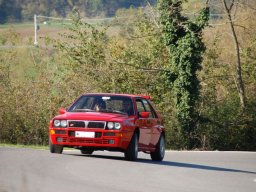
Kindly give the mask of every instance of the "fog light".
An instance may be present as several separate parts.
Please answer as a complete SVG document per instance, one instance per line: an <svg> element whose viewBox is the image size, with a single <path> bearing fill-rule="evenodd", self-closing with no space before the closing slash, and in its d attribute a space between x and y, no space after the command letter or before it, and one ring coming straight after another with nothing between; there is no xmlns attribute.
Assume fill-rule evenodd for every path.
<svg viewBox="0 0 256 192"><path fill-rule="evenodd" d="M114 140L109 140L109 144L114 144Z"/></svg>
<svg viewBox="0 0 256 192"><path fill-rule="evenodd" d="M63 142L63 139L58 137L57 136L57 140L56 138L57 142Z"/></svg>

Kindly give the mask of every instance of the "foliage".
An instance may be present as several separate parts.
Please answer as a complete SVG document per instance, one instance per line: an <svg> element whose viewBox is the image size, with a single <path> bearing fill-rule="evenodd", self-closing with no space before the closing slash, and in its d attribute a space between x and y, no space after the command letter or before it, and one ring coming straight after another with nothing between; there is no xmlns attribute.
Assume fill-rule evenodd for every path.
<svg viewBox="0 0 256 192"><path fill-rule="evenodd" d="M196 17L190 17L194 21L184 19L185 23L179 28L183 33L185 39L177 40L180 35L175 36L177 45L175 49L184 51L184 53L170 55L170 50L166 48L165 40L157 17L144 9L131 9L118 11L119 18L106 26L94 26L84 23L82 19L83 15L74 15L73 22L62 36L57 39L45 42L45 47L33 47L29 46L15 47L24 42L21 36L12 29L8 31L0 32L0 123L0 143L48 145L48 125L51 118L56 115L60 106L67 107L78 96L85 92L108 92L146 94L150 95L163 117L166 130L166 139L168 148L177 149L184 149L188 148L187 136L181 128L178 120L177 96L175 80L182 81L180 74L176 71L189 62L177 66L170 62L178 60L179 55L183 62L187 55L197 56L204 48L200 43L201 39L191 41L194 31L189 28L197 25ZM228 33L229 29L221 17L211 20L212 27L206 28L203 33L202 39L207 48L203 56L202 65L198 65L201 57L197 58L193 66L195 71L189 70L184 79L194 79L197 86L192 95L193 113L197 116L194 120L196 123L190 135L195 142L197 148L203 150L255 150L256 126L256 107L255 98L256 84L255 61L256 55L255 32L256 22L254 9L248 9L242 7L237 10L236 28L241 48L242 72L244 79L246 94L248 101L246 110L242 111L239 106L239 98L233 76L234 66L234 58L232 44ZM200 47L196 52L190 52L191 42ZM68 1L70 6L79 1ZM187 74L198 75L189 77ZM217 12L222 13L219 7ZM125 20L121 17L130 17ZM255 5L255 1L250 1ZM26 46L30 42L25 42ZM170 77L166 82L166 77ZM185 44L188 48L184 48Z"/></svg>
<svg viewBox="0 0 256 192"><path fill-rule="evenodd" d="M0 75L1 80L0 83L0 95L1 99L0 108L0 120L1 124L0 137L0 141L5 143L46 145L48 142L48 124L50 119L56 110L56 106L61 105L61 98L55 94L56 90L55 78L55 67L52 66L54 62L48 54L48 50L39 50L35 48L24 48L18 49L12 48L14 49L0 50L0 58L1 62L0 66L1 70ZM13 32L9 33L5 34L5 44L9 45L10 41L15 46L19 41L12 38L20 36ZM26 74L26 70L31 72ZM22 64L23 68L20 67Z"/></svg>
<svg viewBox="0 0 256 192"><path fill-rule="evenodd" d="M79 9L82 14L83 12L83 17L88 17L105 16L107 17L114 16L117 10L123 8L135 7L139 7L146 4L146 0L132 0L128 1L124 0L107 0L109 1L101 0L63 0L65 1L55 0L50 1L48 0L42 0L38 1L28 0L18 1L20 0L2 0L0 3L0 23L13 22L25 21L32 20L34 14L56 17L65 17L69 16L69 13L74 9ZM153 4L156 3L156 0L149 0L147 1Z"/></svg>
<svg viewBox="0 0 256 192"><path fill-rule="evenodd" d="M203 8L194 22L190 21L187 17L181 15L182 7L182 1L164 0L160 1L161 21L166 44L169 49L170 55L170 64L165 67L167 71L165 74L167 81L166 83L171 85L175 95L175 103L177 111L177 116L181 126L184 136L188 138L188 147L193 148L195 144L191 137L195 128L197 119L198 118L195 109L199 94L199 82L196 74L200 67L202 60L202 54L205 49L204 43L202 41L202 31L209 19L209 8Z"/></svg>
<svg viewBox="0 0 256 192"><path fill-rule="evenodd" d="M232 41L230 41L229 28L225 25L218 25L213 28L207 30L204 36L204 40L208 48L204 56L203 68L200 72L200 78L202 89L201 105L199 109L202 122L198 127L197 136L202 142L202 146L209 149L234 150L255 150L256 127L252 125L256 122L255 115L255 111L256 107L255 102L255 75L253 55L251 51L255 49L254 43L255 35L251 27L256 25L255 19L246 20L249 14L253 17L255 11L249 7L236 9L238 17L236 19L236 30L239 38L241 49L242 74L244 79L246 93L248 105L244 111L240 109L239 98L236 92L237 88L234 80L235 62L234 56L232 53L234 49L233 46Z"/></svg>

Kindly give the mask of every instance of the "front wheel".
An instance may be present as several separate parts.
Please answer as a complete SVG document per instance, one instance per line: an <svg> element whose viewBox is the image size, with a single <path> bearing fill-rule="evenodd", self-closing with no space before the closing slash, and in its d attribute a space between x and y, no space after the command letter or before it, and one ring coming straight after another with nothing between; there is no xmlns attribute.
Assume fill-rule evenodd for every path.
<svg viewBox="0 0 256 192"><path fill-rule="evenodd" d="M158 142L156 146L156 148L154 152L150 153L151 157L152 160L155 161L162 161L165 155L165 139L163 135L161 135Z"/></svg>
<svg viewBox="0 0 256 192"><path fill-rule="evenodd" d="M129 145L127 149L124 154L125 154L125 159L129 161L135 161L137 160L138 152L138 137L137 133L133 133L135 134L133 135Z"/></svg>
<svg viewBox="0 0 256 192"><path fill-rule="evenodd" d="M52 144L51 140L49 140L49 144L50 152L53 153L61 154L63 151L63 146L61 145L56 145Z"/></svg>

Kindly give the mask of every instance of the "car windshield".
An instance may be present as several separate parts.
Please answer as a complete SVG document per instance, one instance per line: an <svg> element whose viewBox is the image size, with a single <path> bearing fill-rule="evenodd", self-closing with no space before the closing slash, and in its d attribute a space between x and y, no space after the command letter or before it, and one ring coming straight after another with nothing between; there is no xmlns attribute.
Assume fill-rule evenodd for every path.
<svg viewBox="0 0 256 192"><path fill-rule="evenodd" d="M67 110L70 112L90 112L95 111L99 112L112 113L118 113L130 116L134 115L134 109L132 99L128 97L123 96L95 95L83 95Z"/></svg>

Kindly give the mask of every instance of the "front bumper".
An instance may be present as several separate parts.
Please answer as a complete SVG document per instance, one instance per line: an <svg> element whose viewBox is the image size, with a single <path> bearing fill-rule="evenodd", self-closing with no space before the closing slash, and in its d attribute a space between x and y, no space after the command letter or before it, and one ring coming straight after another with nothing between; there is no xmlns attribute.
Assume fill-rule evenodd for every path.
<svg viewBox="0 0 256 192"><path fill-rule="evenodd" d="M87 130L82 129L64 128L50 128L49 131L50 137L52 144L57 145L61 145L71 147L91 147L112 148L119 148L123 150L124 150L128 147L130 139L132 135L132 133L120 131L106 130L93 129ZM94 134L93 138L83 137L77 137L76 132L84 132L89 133L87 132L94 133Z"/></svg>

